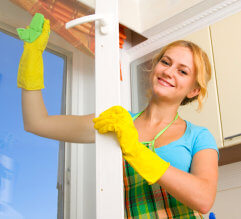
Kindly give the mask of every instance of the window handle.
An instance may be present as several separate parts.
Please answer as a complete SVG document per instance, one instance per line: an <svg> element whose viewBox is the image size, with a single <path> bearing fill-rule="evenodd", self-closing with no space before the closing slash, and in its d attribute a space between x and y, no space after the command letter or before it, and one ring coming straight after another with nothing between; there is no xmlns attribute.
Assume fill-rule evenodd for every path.
<svg viewBox="0 0 241 219"><path fill-rule="evenodd" d="M80 24L86 23L88 22L99 21L99 23L100 33L104 35L108 34L108 16L106 15L98 14L94 14L92 15L86 16L75 19L66 23L65 28L68 29Z"/></svg>

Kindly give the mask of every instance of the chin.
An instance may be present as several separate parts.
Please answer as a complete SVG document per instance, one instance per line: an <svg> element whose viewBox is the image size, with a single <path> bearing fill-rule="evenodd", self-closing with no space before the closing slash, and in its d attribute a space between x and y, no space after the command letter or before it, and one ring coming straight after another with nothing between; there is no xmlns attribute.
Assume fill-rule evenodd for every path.
<svg viewBox="0 0 241 219"><path fill-rule="evenodd" d="M151 99L160 100L170 100L171 99L170 94L168 95L167 93L159 92L153 92L151 97L153 98Z"/></svg>
<svg viewBox="0 0 241 219"><path fill-rule="evenodd" d="M152 99L156 101L163 101L175 103L181 103L180 99L181 101L183 98L179 96L178 98L177 93L178 92L167 92L166 90L164 91L159 89L155 90L156 89L152 90L152 94L150 99Z"/></svg>
<svg viewBox="0 0 241 219"><path fill-rule="evenodd" d="M167 89L169 88L163 88L158 86L158 87L155 88L155 86L152 90L152 95L162 97L166 97L170 96L169 97L174 95L174 92L169 90Z"/></svg>

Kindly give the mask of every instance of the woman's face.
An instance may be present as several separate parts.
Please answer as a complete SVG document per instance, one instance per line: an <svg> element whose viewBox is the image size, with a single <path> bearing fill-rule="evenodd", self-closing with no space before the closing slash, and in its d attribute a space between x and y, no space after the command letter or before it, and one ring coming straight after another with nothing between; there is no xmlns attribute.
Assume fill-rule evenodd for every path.
<svg viewBox="0 0 241 219"><path fill-rule="evenodd" d="M191 98L199 94L199 89L196 85L196 75L194 67L193 55L190 49L185 47L180 46L176 46L167 50L162 57L155 67L151 75L152 89L153 95L156 97L160 97L172 102L176 103L177 102L180 104L185 97Z"/></svg>

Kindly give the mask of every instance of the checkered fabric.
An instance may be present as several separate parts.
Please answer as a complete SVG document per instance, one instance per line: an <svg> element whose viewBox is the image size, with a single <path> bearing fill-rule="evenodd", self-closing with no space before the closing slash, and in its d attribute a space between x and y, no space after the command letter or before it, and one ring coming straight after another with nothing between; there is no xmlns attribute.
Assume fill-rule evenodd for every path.
<svg viewBox="0 0 241 219"><path fill-rule="evenodd" d="M197 219L204 218L201 214L196 211L189 208L177 200L172 196L164 189L157 183L150 185L125 161L123 161L124 172L124 182L125 204L125 218L130 219L170 219L174 218L183 219ZM149 148L152 149L148 144L144 144Z"/></svg>

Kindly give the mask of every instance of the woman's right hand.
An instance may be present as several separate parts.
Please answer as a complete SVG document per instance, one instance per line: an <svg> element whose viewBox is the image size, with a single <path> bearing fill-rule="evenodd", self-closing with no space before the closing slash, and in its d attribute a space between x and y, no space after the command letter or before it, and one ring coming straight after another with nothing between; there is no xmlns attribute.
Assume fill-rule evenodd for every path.
<svg viewBox="0 0 241 219"><path fill-rule="evenodd" d="M41 33L33 42L29 42L29 38L32 38L27 36L28 40L26 37L19 36L24 40L24 50L20 60L18 72L17 82L17 86L21 88L23 88L27 90L39 90L44 88L43 67L43 63L42 54L45 49L47 45L50 31L50 25L49 20L45 19L42 28L40 26ZM43 19L43 17L36 17L39 19ZM42 25L40 21L39 23L37 24ZM26 30L26 32L29 28L29 26ZM33 19L37 20L34 17Z"/></svg>

